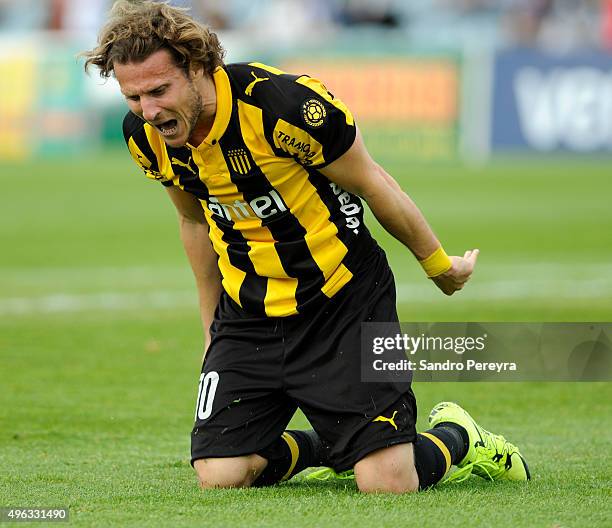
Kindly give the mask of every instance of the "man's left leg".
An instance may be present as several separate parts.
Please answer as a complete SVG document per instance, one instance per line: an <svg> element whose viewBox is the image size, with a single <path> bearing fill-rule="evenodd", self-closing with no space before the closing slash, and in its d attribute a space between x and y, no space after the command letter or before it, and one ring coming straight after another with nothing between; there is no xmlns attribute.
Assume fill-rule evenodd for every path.
<svg viewBox="0 0 612 528"><path fill-rule="evenodd" d="M508 441L501 435L492 433L483 428L460 406L451 402L441 402L433 408L428 419L431 429L423 433L418 434L414 444L405 443L377 450L367 454L354 465L355 477L360 490L366 492L391 492L400 493L426 489L436 484L448 473L452 465L459 467L451 476L451 480L463 480L473 474L489 480L528 481L531 477L527 463L517 447Z"/></svg>
<svg viewBox="0 0 612 528"><path fill-rule="evenodd" d="M436 484L447 474L451 467L463 459L467 451L467 447L459 432L447 427L440 427L418 434L414 443L402 443L374 451L369 453L356 463L354 467L355 479L361 492L384 492L399 493L412 492L429 488Z"/></svg>

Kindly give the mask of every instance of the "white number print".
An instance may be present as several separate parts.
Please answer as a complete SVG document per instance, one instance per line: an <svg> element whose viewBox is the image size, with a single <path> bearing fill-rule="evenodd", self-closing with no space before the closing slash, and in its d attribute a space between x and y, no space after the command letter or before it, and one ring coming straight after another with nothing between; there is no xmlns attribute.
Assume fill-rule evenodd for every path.
<svg viewBox="0 0 612 528"><path fill-rule="evenodd" d="M219 375L216 371L212 371L207 374L202 373L199 381L198 394L196 408L196 414L195 419L204 420L210 417L212 412L213 402L218 384L219 380Z"/></svg>

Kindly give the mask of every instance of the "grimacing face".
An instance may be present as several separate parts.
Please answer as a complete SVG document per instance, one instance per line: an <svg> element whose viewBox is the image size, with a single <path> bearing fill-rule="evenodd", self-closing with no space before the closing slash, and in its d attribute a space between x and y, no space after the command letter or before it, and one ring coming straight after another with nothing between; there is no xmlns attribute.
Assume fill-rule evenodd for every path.
<svg viewBox="0 0 612 528"><path fill-rule="evenodd" d="M172 147L180 147L185 145L193 134L203 111L202 95L199 88L203 85L202 81L203 71L189 71L189 78L184 71L175 64L169 51L162 49L154 53L142 62L118 63L114 65L114 73L130 110L153 126L162 136L165 142Z"/></svg>

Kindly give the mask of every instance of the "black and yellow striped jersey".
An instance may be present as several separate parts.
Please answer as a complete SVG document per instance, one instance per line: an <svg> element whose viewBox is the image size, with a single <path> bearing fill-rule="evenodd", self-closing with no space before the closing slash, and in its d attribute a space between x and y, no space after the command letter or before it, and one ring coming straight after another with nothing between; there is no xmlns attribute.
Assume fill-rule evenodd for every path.
<svg viewBox="0 0 612 528"><path fill-rule="evenodd" d="M363 222L363 206L359 199L328 180L318 170L337 159L351 147L356 135L354 119L348 108L318 81L305 75L295 76L259 63L226 65L215 72L214 79L217 95L217 111L212 129L201 145L175 148L166 145L154 128L130 112L124 118L123 131L130 153L148 177L159 181L166 186L175 186L199 198L209 225L209 235L216 252L225 292L248 313L278 317L295 314L323 299L331 297L350 281L356 268L376 246Z"/></svg>

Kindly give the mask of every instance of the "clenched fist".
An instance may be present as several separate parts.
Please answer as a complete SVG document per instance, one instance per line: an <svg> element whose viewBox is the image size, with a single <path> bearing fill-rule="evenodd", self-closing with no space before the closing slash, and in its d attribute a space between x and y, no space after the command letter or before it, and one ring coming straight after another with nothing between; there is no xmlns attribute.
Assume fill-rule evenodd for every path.
<svg viewBox="0 0 612 528"><path fill-rule="evenodd" d="M457 291L462 289L473 273L479 253L478 249L466 251L463 257L455 256L451 256L452 266L448 271L438 276L431 278L441 291L450 296Z"/></svg>

